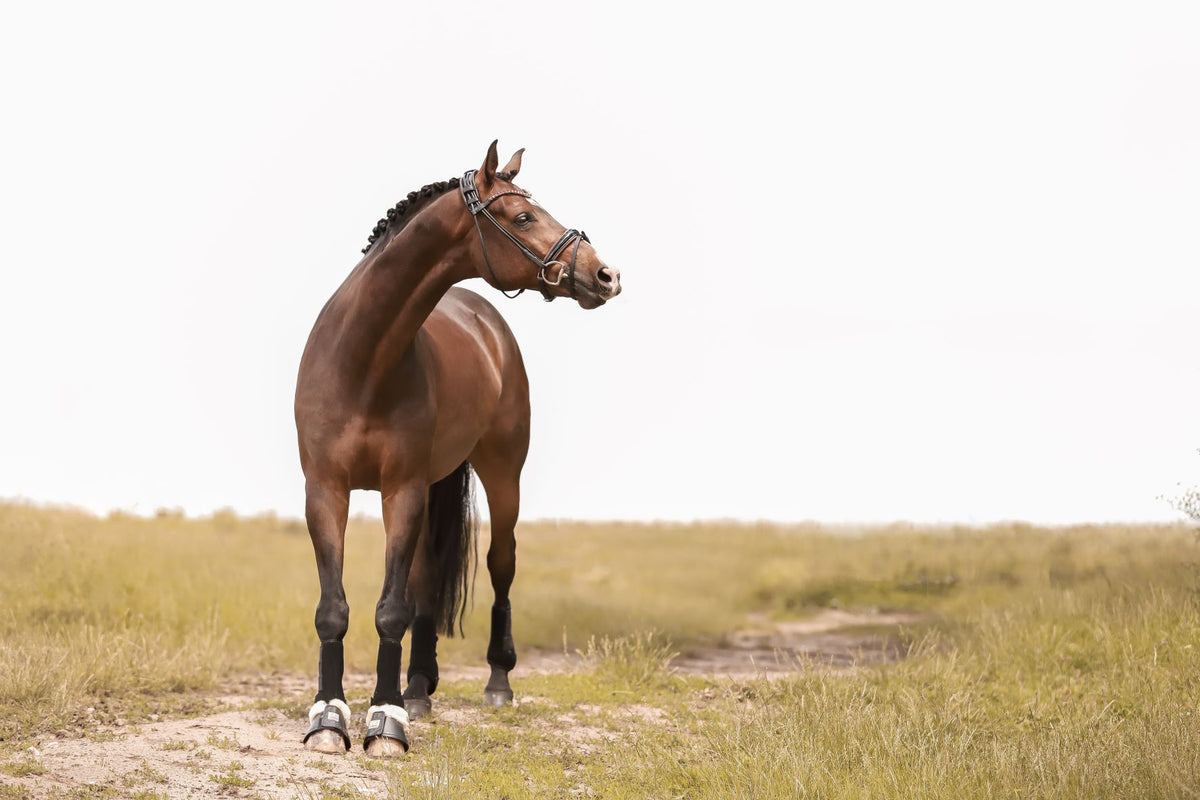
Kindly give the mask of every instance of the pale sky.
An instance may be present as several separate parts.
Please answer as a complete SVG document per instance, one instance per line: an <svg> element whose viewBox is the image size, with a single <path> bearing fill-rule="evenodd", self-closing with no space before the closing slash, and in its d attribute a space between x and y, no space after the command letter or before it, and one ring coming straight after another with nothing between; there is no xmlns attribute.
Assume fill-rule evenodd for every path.
<svg viewBox="0 0 1200 800"><path fill-rule="evenodd" d="M221 507L301 516L304 502L291 407L298 358L317 312L354 264L375 221L406 192L479 166L490 140L500 138L501 158L527 147L520 180L562 223L587 230L603 258L622 271L623 295L594 313L528 293L515 302L472 280L507 318L522 346L533 390L533 440L525 474L523 518L991 521L1009 518L1051 523L1178 518L1159 497L1200 478L1200 4L1142 2L870 3L576 4L536 0L520 3L9 3L0 22L3 122L0 133L0 497L149 513L164 505L200 515ZM355 509L377 514L378 495L361 493Z"/></svg>

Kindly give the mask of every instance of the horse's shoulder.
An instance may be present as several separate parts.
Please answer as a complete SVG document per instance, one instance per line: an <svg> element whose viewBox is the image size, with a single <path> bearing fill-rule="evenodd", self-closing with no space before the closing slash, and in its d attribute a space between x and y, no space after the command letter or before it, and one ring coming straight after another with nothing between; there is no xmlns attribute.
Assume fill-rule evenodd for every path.
<svg viewBox="0 0 1200 800"><path fill-rule="evenodd" d="M459 286L452 286L439 303L439 308L443 306L454 306L470 310L477 313L481 312L486 313L490 316L500 316L496 307L481 295L469 289Z"/></svg>
<svg viewBox="0 0 1200 800"><path fill-rule="evenodd" d="M481 323L501 336L512 337L506 322L496 307L484 297L471 290L456 286L450 289L437 305L435 311L466 327L472 327Z"/></svg>

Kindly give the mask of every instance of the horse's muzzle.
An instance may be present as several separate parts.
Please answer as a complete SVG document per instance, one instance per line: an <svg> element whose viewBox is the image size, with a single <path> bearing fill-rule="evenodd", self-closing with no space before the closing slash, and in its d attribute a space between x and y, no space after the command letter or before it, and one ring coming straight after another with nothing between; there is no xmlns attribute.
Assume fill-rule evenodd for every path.
<svg viewBox="0 0 1200 800"><path fill-rule="evenodd" d="M620 278L620 274L619 270L606 266L600 267L596 274L596 280L600 295L606 300L617 296L621 291Z"/></svg>

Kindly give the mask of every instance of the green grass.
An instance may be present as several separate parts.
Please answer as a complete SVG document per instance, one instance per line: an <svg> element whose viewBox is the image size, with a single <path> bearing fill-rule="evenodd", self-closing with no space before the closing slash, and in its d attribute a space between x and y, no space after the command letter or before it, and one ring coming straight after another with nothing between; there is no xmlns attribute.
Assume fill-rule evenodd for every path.
<svg viewBox="0 0 1200 800"><path fill-rule="evenodd" d="M496 712L478 710L479 685L448 682L439 691L440 703L476 715L477 723L424 725L412 753L399 764L383 764L394 797L819 798L916 797L1184 797L1200 793L1200 546L1183 526L1096 526L1049 530L1020 525L966 528L580 524L522 524L513 621L518 646L582 652L584 668L565 674L523 677L516 689L529 702ZM75 512L0 504L0 756L30 737L91 722L208 710L199 691L216 688L225 675L263 670L312 672L317 649L311 620L318 596L311 547L301 524L273 519L98 518ZM800 618L825 608L920 611L933 620L906 632L911 656L896 664L838 672L807 670L772 680L703 679L671 673L668 657L762 619ZM355 521L347 535L346 584L353 615L346 650L350 669L372 671L376 644L371 617L381 581L382 535L377 523ZM482 664L490 597L484 571L465 639L441 640L444 662ZM243 777L229 767L212 776L234 788Z"/></svg>
<svg viewBox="0 0 1200 800"><path fill-rule="evenodd" d="M647 652L635 638L604 648L614 655L585 675L539 677L524 687L550 700L505 711L485 724L438 728L393 776L396 797L457 797L469 785L473 796L486 798L588 796L611 798L678 797L698 798L1057 797L1065 798L1186 797L1200 790L1200 725L1196 700L1200 691L1198 604L1193 587L1176 595L1152 586L1143 593L1129 588L1110 597L1070 591L1018 608L983 610L962 625L926 638L909 659L888 667L845 673L809 671L785 679L714 682L674 675L661 667L660 652ZM626 696L633 652L644 653L633 698ZM612 738L570 740L585 725ZM642 717L630 710L633 703L662 711L660 716ZM555 724L566 713L574 722Z"/></svg>
<svg viewBox="0 0 1200 800"><path fill-rule="evenodd" d="M141 783L167 783L167 776L156 770L143 760L142 765L138 768L126 773L122 778L122 783L127 787L134 787Z"/></svg>
<svg viewBox="0 0 1200 800"><path fill-rule="evenodd" d="M238 761L234 761L227 765L223 772L214 773L209 775L209 780L223 787L232 788L248 788L255 785L256 781L243 775L241 771L245 767Z"/></svg>
<svg viewBox="0 0 1200 800"><path fill-rule="evenodd" d="M45 773L44 767L39 763L35 761L27 759L0 762L0 772L15 777L22 777L32 775L40 775Z"/></svg>
<svg viewBox="0 0 1200 800"><path fill-rule="evenodd" d="M235 737L221 735L214 732L209 733L206 740L208 745L221 749L230 750L238 750L241 746Z"/></svg>

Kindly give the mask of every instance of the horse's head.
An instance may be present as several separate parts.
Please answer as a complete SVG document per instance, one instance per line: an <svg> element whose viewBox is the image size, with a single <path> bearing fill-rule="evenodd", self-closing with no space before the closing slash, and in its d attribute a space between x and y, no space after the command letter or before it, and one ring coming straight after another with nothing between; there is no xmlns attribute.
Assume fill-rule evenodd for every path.
<svg viewBox="0 0 1200 800"><path fill-rule="evenodd" d="M621 292L620 272L602 262L584 233L561 225L524 190L511 183L520 170L523 150L518 150L503 169L498 169L497 141L491 144L481 169L464 174L460 187L464 202L473 218L480 253L476 260L480 277L502 290L538 289L548 301L556 297L570 297L586 309L596 308Z"/></svg>

